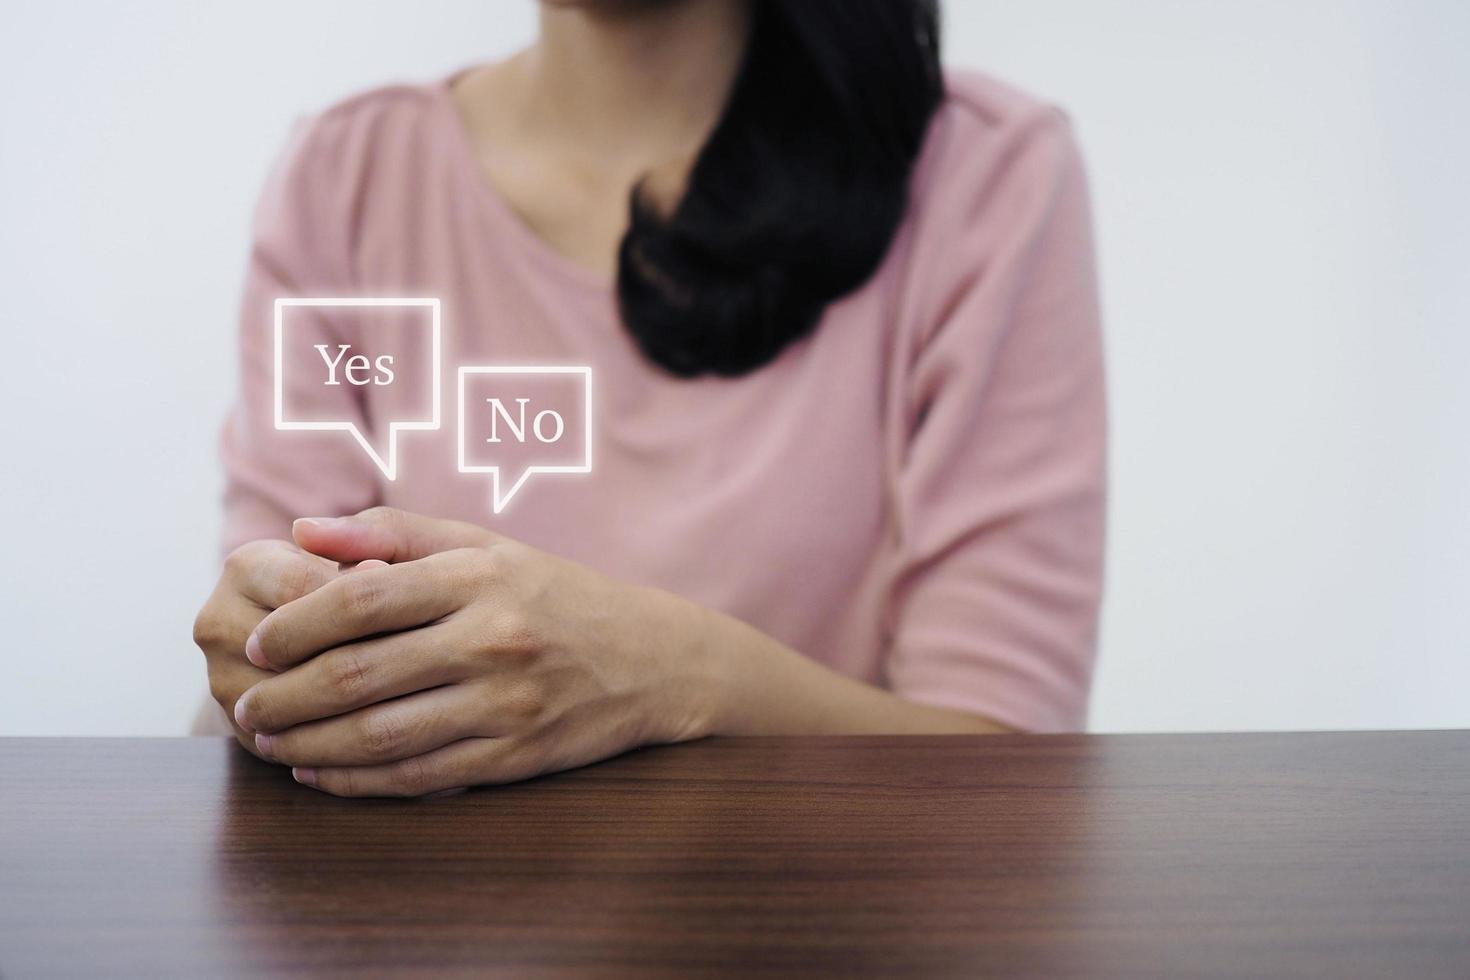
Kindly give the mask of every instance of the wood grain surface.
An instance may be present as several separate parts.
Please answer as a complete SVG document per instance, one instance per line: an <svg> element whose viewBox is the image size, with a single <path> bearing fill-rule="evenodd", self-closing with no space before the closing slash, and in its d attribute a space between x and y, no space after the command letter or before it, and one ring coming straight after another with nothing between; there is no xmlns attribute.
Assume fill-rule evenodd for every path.
<svg viewBox="0 0 1470 980"><path fill-rule="evenodd" d="M1103 977L1470 977L1470 732L1259 735L783 738L718 739L641 751L580 771L423 802L335 800L301 786L222 739L0 739L0 976L223 976L285 973L552 976L837 975Z"/></svg>

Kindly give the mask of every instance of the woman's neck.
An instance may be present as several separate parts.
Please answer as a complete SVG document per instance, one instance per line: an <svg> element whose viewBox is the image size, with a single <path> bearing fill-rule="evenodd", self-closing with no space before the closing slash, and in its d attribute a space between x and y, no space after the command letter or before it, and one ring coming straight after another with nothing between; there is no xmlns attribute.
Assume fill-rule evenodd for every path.
<svg viewBox="0 0 1470 980"><path fill-rule="evenodd" d="M542 4L539 42L518 57L524 97L519 107L520 125L538 130L537 137L578 148L611 169L642 173L681 158L692 157L717 122L743 57L749 31L749 9L746 0L683 0L659 2L616 1L581 5Z"/></svg>
<svg viewBox="0 0 1470 980"><path fill-rule="evenodd" d="M749 35L749 11L745 0L620 0L567 7L545 0L539 42L514 58L460 75L451 91L486 178L531 230L559 254L611 281L616 272L618 246L628 224L630 190L638 185L643 201L662 209L674 208L682 196L690 168L719 118L743 58Z"/></svg>

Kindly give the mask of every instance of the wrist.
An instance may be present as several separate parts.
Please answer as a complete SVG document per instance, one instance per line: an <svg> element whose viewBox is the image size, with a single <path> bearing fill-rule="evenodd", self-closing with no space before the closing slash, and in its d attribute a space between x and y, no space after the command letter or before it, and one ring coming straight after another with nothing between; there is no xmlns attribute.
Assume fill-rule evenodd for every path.
<svg viewBox="0 0 1470 980"><path fill-rule="evenodd" d="M650 675L657 678L651 695L651 742L681 742L700 738L718 732L728 688L728 645L718 642L718 616L691 601L662 590L650 588L641 590L639 608L648 612L644 620L653 627L642 631L646 643L658 660L658 666Z"/></svg>

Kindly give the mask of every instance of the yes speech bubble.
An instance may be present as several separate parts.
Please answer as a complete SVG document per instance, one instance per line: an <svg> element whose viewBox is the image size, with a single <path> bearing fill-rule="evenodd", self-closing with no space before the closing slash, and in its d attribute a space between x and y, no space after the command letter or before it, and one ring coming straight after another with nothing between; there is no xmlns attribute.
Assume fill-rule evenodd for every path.
<svg viewBox="0 0 1470 980"><path fill-rule="evenodd" d="M458 369L459 472L492 474L492 510L499 515L533 474L567 474L592 472L592 374L590 366L465 366Z"/></svg>
<svg viewBox="0 0 1470 980"><path fill-rule="evenodd" d="M286 431L348 431L389 480L396 480L398 432L440 429L441 379L440 356L441 339L440 302L433 298L280 298L275 301L274 346L274 404L276 429ZM364 432L358 421L366 417L375 420L371 430Z"/></svg>

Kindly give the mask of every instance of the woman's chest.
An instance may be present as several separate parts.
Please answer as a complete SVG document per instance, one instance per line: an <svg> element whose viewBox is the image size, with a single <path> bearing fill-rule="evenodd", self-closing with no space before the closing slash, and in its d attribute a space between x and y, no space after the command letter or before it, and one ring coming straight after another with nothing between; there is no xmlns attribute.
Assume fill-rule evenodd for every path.
<svg viewBox="0 0 1470 980"><path fill-rule="evenodd" d="M661 587L788 635L841 609L891 545L888 352L876 296L841 303L816 332L761 370L734 379L677 379L648 364L621 330L612 293L563 276L467 226L453 248L437 256L403 254L375 273L441 299L443 314L441 429L405 435L400 478L382 487L391 505L472 521L629 581ZM538 402L531 369L586 369L587 398ZM559 430L568 441L586 440L585 473L579 448L542 441ZM530 473L507 503L505 490L538 459L549 465ZM491 489L498 480L504 507L497 514ZM524 392L517 390L517 370L527 371ZM507 464L493 475L485 468L499 459ZM561 427L543 409L569 417Z"/></svg>

